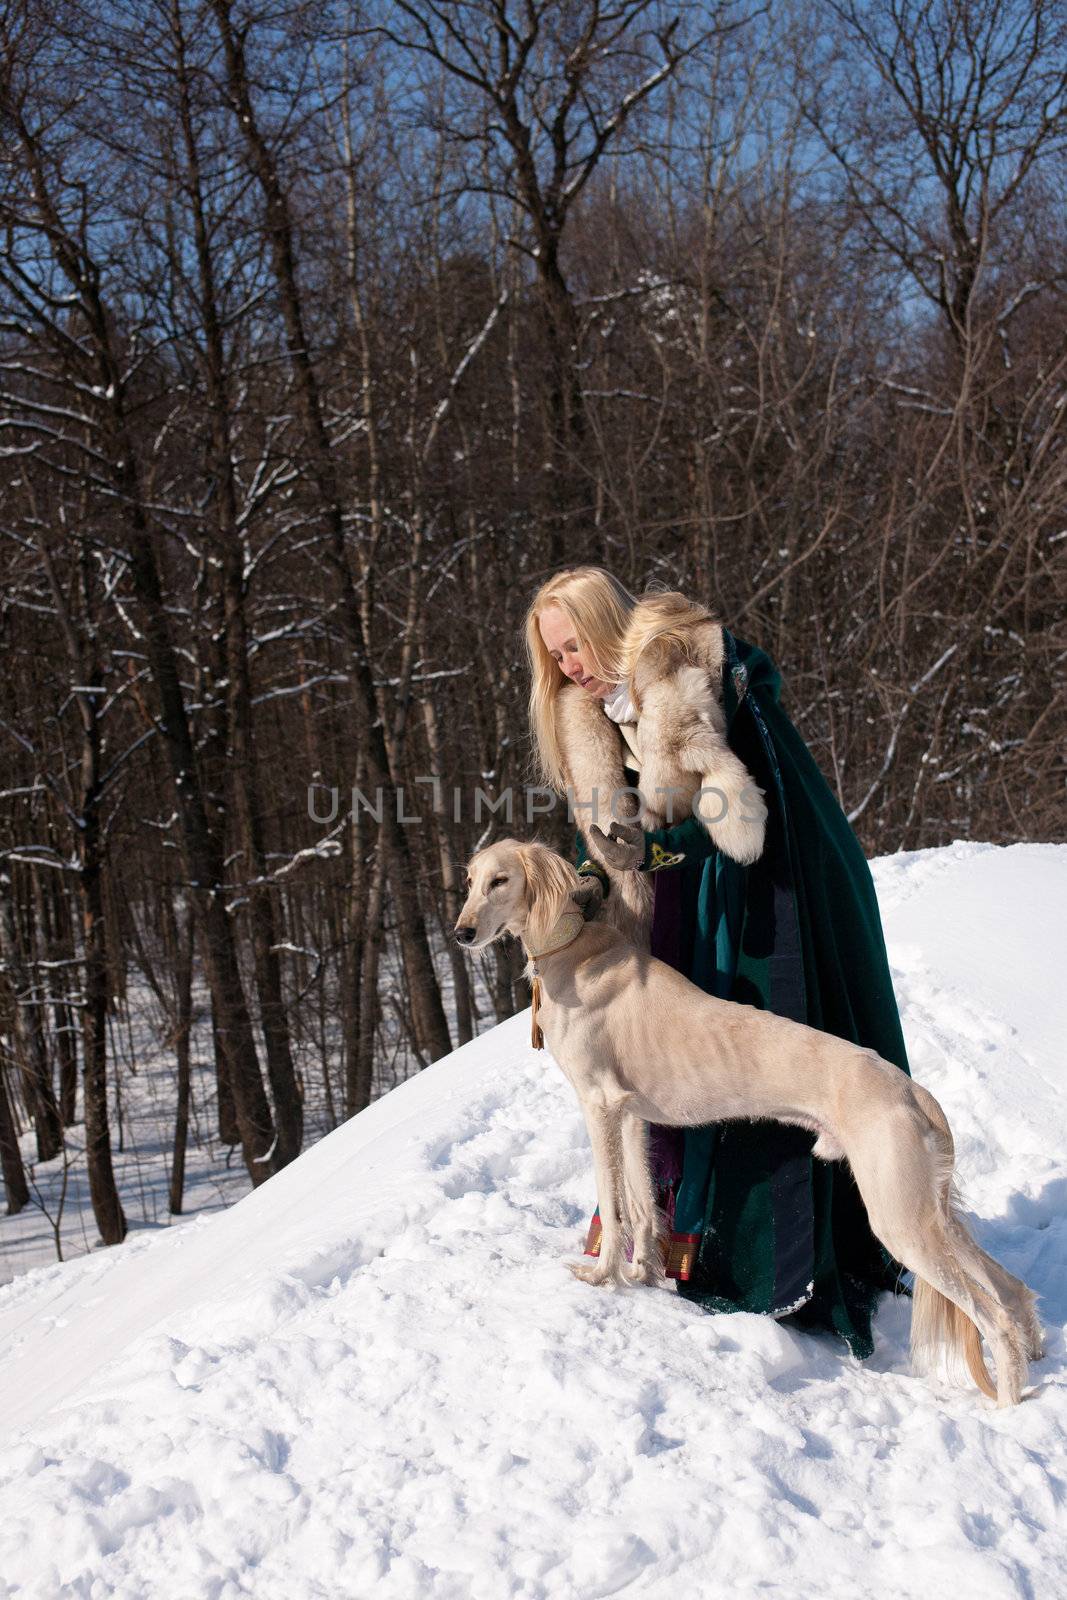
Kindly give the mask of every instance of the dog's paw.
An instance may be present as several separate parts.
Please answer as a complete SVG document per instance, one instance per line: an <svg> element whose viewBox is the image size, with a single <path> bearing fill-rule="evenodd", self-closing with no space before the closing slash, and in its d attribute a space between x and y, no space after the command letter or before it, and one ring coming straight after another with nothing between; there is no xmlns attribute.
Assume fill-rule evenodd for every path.
<svg viewBox="0 0 1067 1600"><path fill-rule="evenodd" d="M643 1260L635 1259L624 1271L625 1280L630 1284L651 1286L658 1282L661 1275L659 1264L650 1260Z"/></svg>

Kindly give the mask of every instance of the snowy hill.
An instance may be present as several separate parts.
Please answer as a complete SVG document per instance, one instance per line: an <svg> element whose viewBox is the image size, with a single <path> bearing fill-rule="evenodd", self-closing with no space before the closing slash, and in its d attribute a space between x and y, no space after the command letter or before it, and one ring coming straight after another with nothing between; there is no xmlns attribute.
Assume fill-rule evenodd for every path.
<svg viewBox="0 0 1067 1600"><path fill-rule="evenodd" d="M365 1600L589 1600L595 1596L924 1596L946 1588L985 1599L1064 1594L1067 1565L1067 1415L1063 1331L1067 1310L1067 1088L1063 910L1067 897L1067 848L961 846L883 859L874 866L914 1074L942 1100L956 1135L961 1186L982 1243L1040 1292L1050 1354L1032 1370L1034 1392L1017 1411L997 1412L975 1392L909 1374L906 1302L884 1302L871 1361L854 1363L843 1344L751 1316L707 1316L666 1289L605 1292L573 1281L562 1262L577 1253L595 1194L585 1132L571 1092L550 1058L530 1051L528 1014L512 1019L395 1090L228 1211L17 1279L0 1292L0 1595Z"/></svg>

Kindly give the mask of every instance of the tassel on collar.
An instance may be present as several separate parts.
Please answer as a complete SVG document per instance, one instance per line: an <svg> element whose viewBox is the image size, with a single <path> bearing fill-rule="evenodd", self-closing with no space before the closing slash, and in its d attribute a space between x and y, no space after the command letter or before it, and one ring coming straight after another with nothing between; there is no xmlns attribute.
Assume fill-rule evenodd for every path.
<svg viewBox="0 0 1067 1600"><path fill-rule="evenodd" d="M531 962L567 947L575 941L584 927L585 919L581 911L563 912L548 937L548 942L545 948L535 954L524 945ZM544 1049L544 1036L538 1020L542 991L541 979L536 974L531 981L531 1045L534 1050Z"/></svg>
<svg viewBox="0 0 1067 1600"><path fill-rule="evenodd" d="M539 977L534 977L532 984L531 1017L531 1044L533 1049L540 1050L544 1048L544 1037L543 1032L539 1025L538 1018L541 996L541 981Z"/></svg>

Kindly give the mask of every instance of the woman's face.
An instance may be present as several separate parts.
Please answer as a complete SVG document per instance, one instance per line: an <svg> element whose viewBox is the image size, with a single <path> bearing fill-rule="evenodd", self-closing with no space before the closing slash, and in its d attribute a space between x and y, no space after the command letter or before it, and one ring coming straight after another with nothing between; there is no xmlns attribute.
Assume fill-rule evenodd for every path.
<svg viewBox="0 0 1067 1600"><path fill-rule="evenodd" d="M602 698L612 692L616 686L590 676L583 661L584 649L576 634L572 623L558 606L548 606L538 616L538 627L545 646L559 664L565 676L578 684L595 697Z"/></svg>

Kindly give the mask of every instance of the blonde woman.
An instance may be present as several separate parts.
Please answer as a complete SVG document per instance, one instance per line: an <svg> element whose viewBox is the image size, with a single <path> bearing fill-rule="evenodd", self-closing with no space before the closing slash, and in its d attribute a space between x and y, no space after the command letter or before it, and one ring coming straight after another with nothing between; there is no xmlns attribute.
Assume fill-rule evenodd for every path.
<svg viewBox="0 0 1067 1600"><path fill-rule="evenodd" d="M909 1072L873 885L862 849L806 746L779 703L780 677L767 655L721 628L721 704L728 746L763 792L766 809L757 859L734 860L696 817L645 830L638 823L641 731L619 647L637 606L706 624L711 615L683 595L634 597L604 569L582 565L556 574L540 587L527 610L526 641L531 667L530 722L539 779L561 796L581 797L576 845L579 872L597 878L607 919L711 994L772 1010L874 1049ZM899 1269L871 1233L855 1184L843 1164L812 1160L812 1135L782 1125L734 1123L691 1129L652 1128L650 1148L659 1201L670 1233L666 1269L682 1294L712 1310L760 1312L841 1335L859 1359L872 1352L871 1315L881 1290L899 1288ZM593 1255L599 1249L599 1219L594 1213L585 1248ZM597 817L587 804L597 789Z"/></svg>

